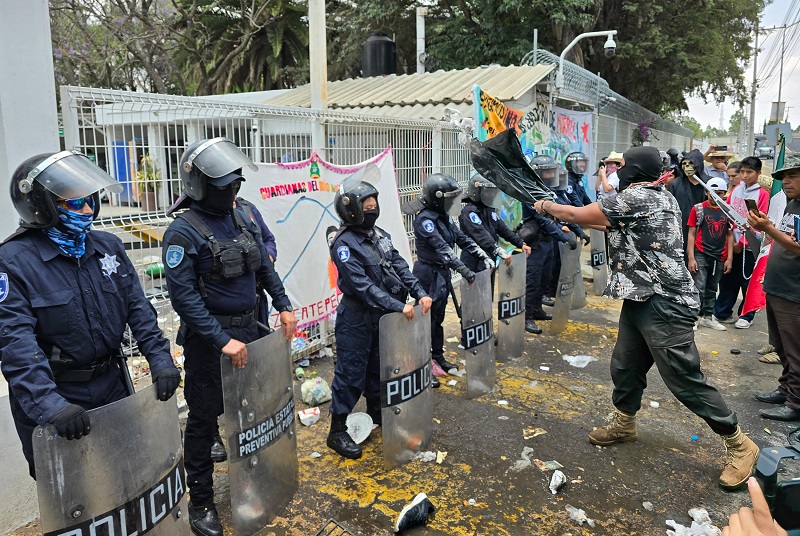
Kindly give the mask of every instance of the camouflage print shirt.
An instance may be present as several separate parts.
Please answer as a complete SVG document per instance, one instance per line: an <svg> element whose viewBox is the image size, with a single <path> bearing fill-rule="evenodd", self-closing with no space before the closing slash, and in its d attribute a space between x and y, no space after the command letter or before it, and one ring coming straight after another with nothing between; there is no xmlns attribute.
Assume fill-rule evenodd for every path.
<svg viewBox="0 0 800 536"><path fill-rule="evenodd" d="M598 201L599 207L611 224L608 232L611 275L605 294L613 298L645 301L653 295L658 294L674 302L685 305L692 309L699 309L699 295L684 261L684 246L681 227L681 213L676 199L661 186L633 185L616 196Z"/></svg>

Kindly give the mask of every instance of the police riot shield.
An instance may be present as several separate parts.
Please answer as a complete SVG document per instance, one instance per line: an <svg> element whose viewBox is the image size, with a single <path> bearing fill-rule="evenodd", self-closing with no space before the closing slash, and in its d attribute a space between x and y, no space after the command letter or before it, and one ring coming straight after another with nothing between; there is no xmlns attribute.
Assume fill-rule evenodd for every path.
<svg viewBox="0 0 800 536"><path fill-rule="evenodd" d="M419 305L414 308L414 318L409 321L403 313L392 313L382 316L379 322L379 339L380 359L382 436L385 468L389 470L411 460L420 451L428 448L431 439L433 414L431 385L432 379L432 369L430 352L431 342L431 329L430 316L422 316L422 309Z"/></svg>
<svg viewBox="0 0 800 536"><path fill-rule="evenodd" d="M576 273L574 275L573 284L574 288L573 297L571 305L571 310L577 310L585 307L587 302L586 296L586 292L581 265L579 260Z"/></svg>
<svg viewBox="0 0 800 536"><path fill-rule="evenodd" d="M524 349L524 323L526 276L526 256L522 254L516 254L511 256L511 264L506 266L505 261L501 261L497 269L498 291L498 300L497 304L498 316L498 326L496 358L498 362L506 362L507 359L521 356Z"/></svg>
<svg viewBox="0 0 800 536"><path fill-rule="evenodd" d="M495 352L492 311L492 298L490 274L489 269L477 273L475 281L471 284L462 279L461 285L462 329L462 337L465 354L467 377L467 398L472 399L491 392L494 386L495 378Z"/></svg>
<svg viewBox="0 0 800 536"><path fill-rule="evenodd" d="M284 330L280 329L247 345L247 362L244 368L235 368L227 355L221 361L225 432L228 440L228 463L233 530L234 536L249 536L257 533L275 518L291 500L298 487L298 466L291 367L290 344L284 337Z"/></svg>
<svg viewBox="0 0 800 536"><path fill-rule="evenodd" d="M150 386L124 399L90 411L91 433L78 440L68 440L58 436L53 426L37 427L32 434L42 533L47 536L130 535L139 534L164 535L190 535L178 408L174 397L166 402L158 401L154 387Z"/></svg>
<svg viewBox="0 0 800 536"><path fill-rule="evenodd" d="M559 243L561 259L562 265L556 290L555 303L553 308L551 325L550 330L551 334L557 334L563 331L566 327L572 303L573 295L575 284L575 275L580 266L580 257L581 251L580 246L573 250L567 244Z"/></svg>
<svg viewBox="0 0 800 536"><path fill-rule="evenodd" d="M590 229L591 247L591 263L593 274L593 286L595 295L601 296L605 291L608 281L608 270L606 246L606 234L602 231L595 229Z"/></svg>

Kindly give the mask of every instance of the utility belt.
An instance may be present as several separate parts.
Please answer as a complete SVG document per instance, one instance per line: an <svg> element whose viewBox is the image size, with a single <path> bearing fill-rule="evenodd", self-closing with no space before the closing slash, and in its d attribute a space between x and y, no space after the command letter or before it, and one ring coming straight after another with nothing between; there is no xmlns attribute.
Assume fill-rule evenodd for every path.
<svg viewBox="0 0 800 536"><path fill-rule="evenodd" d="M60 358L60 349L54 347L49 362L56 383L78 383L90 381L106 373L111 365L112 356L105 356L89 364L76 366L74 361Z"/></svg>
<svg viewBox="0 0 800 536"><path fill-rule="evenodd" d="M243 313L230 315L225 315L211 314L219 323L222 328L226 329L234 327L241 328L249 326L258 321L258 304L254 308L249 311Z"/></svg>

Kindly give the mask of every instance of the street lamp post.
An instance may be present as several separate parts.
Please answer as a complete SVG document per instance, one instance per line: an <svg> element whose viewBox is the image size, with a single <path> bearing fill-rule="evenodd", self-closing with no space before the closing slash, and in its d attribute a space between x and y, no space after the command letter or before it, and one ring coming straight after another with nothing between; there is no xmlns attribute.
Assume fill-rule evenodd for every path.
<svg viewBox="0 0 800 536"><path fill-rule="evenodd" d="M570 44L563 50L559 58L559 67L556 79L556 89L561 90L564 84L563 77L563 70L566 54L581 40L585 38L592 37L607 36L608 38L604 45L606 57L611 57L615 54L616 44L612 38L617 34L616 30L610 30L606 31L600 31L583 33L574 38Z"/></svg>

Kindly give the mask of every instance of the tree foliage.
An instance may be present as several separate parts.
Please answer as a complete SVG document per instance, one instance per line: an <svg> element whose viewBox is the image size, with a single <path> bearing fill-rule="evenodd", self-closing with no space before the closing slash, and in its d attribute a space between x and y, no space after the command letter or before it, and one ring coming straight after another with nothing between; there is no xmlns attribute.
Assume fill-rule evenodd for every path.
<svg viewBox="0 0 800 536"><path fill-rule="evenodd" d="M730 135L738 135L740 131L742 124L745 120L744 116L744 112L742 107L734 112L730 119L730 123L728 131Z"/></svg>

